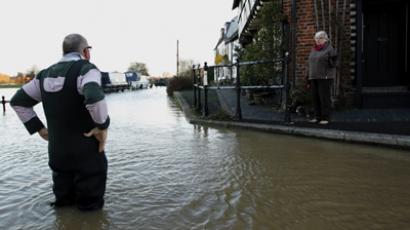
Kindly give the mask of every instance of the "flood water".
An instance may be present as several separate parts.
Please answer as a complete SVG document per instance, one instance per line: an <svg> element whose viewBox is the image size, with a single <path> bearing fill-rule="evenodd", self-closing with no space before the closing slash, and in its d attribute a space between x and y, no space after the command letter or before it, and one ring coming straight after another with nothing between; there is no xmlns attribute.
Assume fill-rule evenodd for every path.
<svg viewBox="0 0 410 230"><path fill-rule="evenodd" d="M30 136L8 105L6 114L0 118L0 229L171 229L379 229L410 229L410 152L378 147L348 144L314 139L263 133L237 129L212 128L189 124L180 109L166 95L164 87L107 95L111 124L106 149L109 165L105 208L100 211L83 213L72 207L55 210L48 205L53 200L51 174L47 164L47 143L36 135ZM0 89L0 94L9 98L17 89ZM35 108L42 118L41 105Z"/></svg>

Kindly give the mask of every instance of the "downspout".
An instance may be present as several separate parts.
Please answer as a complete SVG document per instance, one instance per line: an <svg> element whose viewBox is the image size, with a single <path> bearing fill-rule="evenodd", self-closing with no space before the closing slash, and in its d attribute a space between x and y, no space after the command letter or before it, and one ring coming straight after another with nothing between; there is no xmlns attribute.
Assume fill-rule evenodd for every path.
<svg viewBox="0 0 410 230"><path fill-rule="evenodd" d="M293 88L295 86L296 76L296 35L297 29L296 31L297 23L297 8L296 1L298 0L292 0L291 13L291 20L292 24L291 29L291 43L292 43L291 47L292 51L291 49L292 71L292 84Z"/></svg>
<svg viewBox="0 0 410 230"><path fill-rule="evenodd" d="M284 61L282 63L281 67L283 71L283 77L282 75L280 84L285 85L286 79L288 75L289 74L284 71L288 71L289 70L285 67L288 65L287 60L286 58L285 60L285 56L289 51L289 41L287 35L286 37L287 29L287 24L284 18L282 18L281 25L281 53L281 57ZM286 101L287 93L282 90L280 92L280 103L282 108L286 111ZM281 12L283 16L284 14L284 0L281 0Z"/></svg>
<svg viewBox="0 0 410 230"><path fill-rule="evenodd" d="M281 58L285 59L285 55L288 51L289 53L289 41L288 34L289 36L288 26L287 19L286 21L283 17L281 23L281 31L282 29L281 38ZM282 15L285 15L284 8L284 0L281 0L281 11ZM285 63L283 61L282 65L282 69L284 69L284 67ZM282 77L281 84L284 84L283 79Z"/></svg>
<svg viewBox="0 0 410 230"><path fill-rule="evenodd" d="M363 22L364 24L363 17L363 11L362 0L356 0L356 32L357 36L356 49L356 84L355 103L358 108L362 108L362 100L363 68Z"/></svg>
<svg viewBox="0 0 410 230"><path fill-rule="evenodd" d="M408 32L409 24L408 26L409 18L409 5L410 4L406 3L406 25L405 32L406 30L405 35L406 33L405 38L405 72L408 73L408 42L409 38L408 40L409 30Z"/></svg>

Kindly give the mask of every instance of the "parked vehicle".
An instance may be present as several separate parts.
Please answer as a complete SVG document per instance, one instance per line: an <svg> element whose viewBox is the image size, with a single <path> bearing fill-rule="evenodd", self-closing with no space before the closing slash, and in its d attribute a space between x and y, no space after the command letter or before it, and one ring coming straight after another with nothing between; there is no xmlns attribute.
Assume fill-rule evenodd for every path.
<svg viewBox="0 0 410 230"><path fill-rule="evenodd" d="M108 72L102 72L102 85L105 93L106 92L113 92L124 91L125 89L129 89L130 87L127 81L124 73L116 72L112 72L106 73Z"/></svg>
<svg viewBox="0 0 410 230"><path fill-rule="evenodd" d="M141 89L145 88L145 89L149 87L150 83L148 79L148 76L142 75L141 77L140 75L140 80L136 82L137 88Z"/></svg>
<svg viewBox="0 0 410 230"><path fill-rule="evenodd" d="M108 72L101 72L101 82L103 89L109 86L110 84L111 86L111 82L109 77Z"/></svg>
<svg viewBox="0 0 410 230"><path fill-rule="evenodd" d="M139 73L135 72L125 72L126 79L129 85L132 90L140 88L139 87L138 82L140 81L141 77Z"/></svg>
<svg viewBox="0 0 410 230"><path fill-rule="evenodd" d="M168 78L158 78L154 80L154 85L157 86L167 86L168 82Z"/></svg>

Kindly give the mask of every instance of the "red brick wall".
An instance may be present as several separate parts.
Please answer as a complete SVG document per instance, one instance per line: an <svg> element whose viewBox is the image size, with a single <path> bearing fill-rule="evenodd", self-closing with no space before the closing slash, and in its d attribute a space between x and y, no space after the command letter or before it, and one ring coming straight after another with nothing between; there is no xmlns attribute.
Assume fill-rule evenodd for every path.
<svg viewBox="0 0 410 230"><path fill-rule="evenodd" d="M297 23L296 30L296 76L294 78L292 68L293 66L291 62L290 67L290 77L295 80L296 85L304 84L307 73L307 59L311 49L315 43L313 38L316 31L317 33L314 6L314 0L296 0L297 9L296 18ZM348 1L345 23L345 36L341 39L342 45L344 51L349 50L347 57L352 60L344 60L346 66L343 67L343 72L340 78L341 86L340 88L350 91L352 90L351 80L354 73L350 72L349 63L353 61L354 53L350 47L350 34L351 36L350 27L350 0ZM284 8L283 10L288 19L290 25L292 25L291 8L292 0L284 0ZM319 9L318 10L319 18L321 18L321 13L320 2L322 1L317 0ZM343 6L343 1L339 1L339 10L341 10ZM332 0L332 6L335 7L336 1ZM326 13L325 17L328 18L328 10L324 9ZM345 97L346 95L342 92L338 95ZM327 23L325 31L328 32L328 25ZM333 46L335 46L335 41L332 41ZM333 33L334 37L334 27L332 27ZM326 6L328 1L324 1Z"/></svg>
<svg viewBox="0 0 410 230"><path fill-rule="evenodd" d="M310 52L314 44L314 40L313 38L316 31L315 27L315 23L313 7L313 2L310 0L306 0L304 1L300 1L297 8L297 22L296 45L296 78L304 78L307 74L307 59Z"/></svg>

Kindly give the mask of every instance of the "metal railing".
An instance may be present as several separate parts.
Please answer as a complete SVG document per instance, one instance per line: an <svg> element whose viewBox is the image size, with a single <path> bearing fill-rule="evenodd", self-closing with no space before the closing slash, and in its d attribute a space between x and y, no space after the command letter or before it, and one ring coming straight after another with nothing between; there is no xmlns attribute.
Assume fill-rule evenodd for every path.
<svg viewBox="0 0 410 230"><path fill-rule="evenodd" d="M205 61L203 69L200 65L192 67L193 75L193 107L205 117L209 116L208 99L208 89L214 89L221 90L232 89L236 89L236 101L235 116L236 120L242 120L241 96L241 92L243 89L254 90L262 89L271 90L280 90L281 94L280 99L280 105L284 112L284 122L291 123L290 108L290 94L289 96L290 86L288 72L288 54L284 58L272 60L258 61L249 61L239 62L239 60L233 64L208 66ZM241 67L265 64L269 64L273 65L278 63L282 65L280 80L278 84L262 85L242 85L240 71ZM225 67L231 68L231 74L233 72L232 68L236 68L236 77L231 79L231 83L235 85L221 85L219 81L212 80L212 84L211 85L208 78L209 74L208 71L212 68L227 68Z"/></svg>

